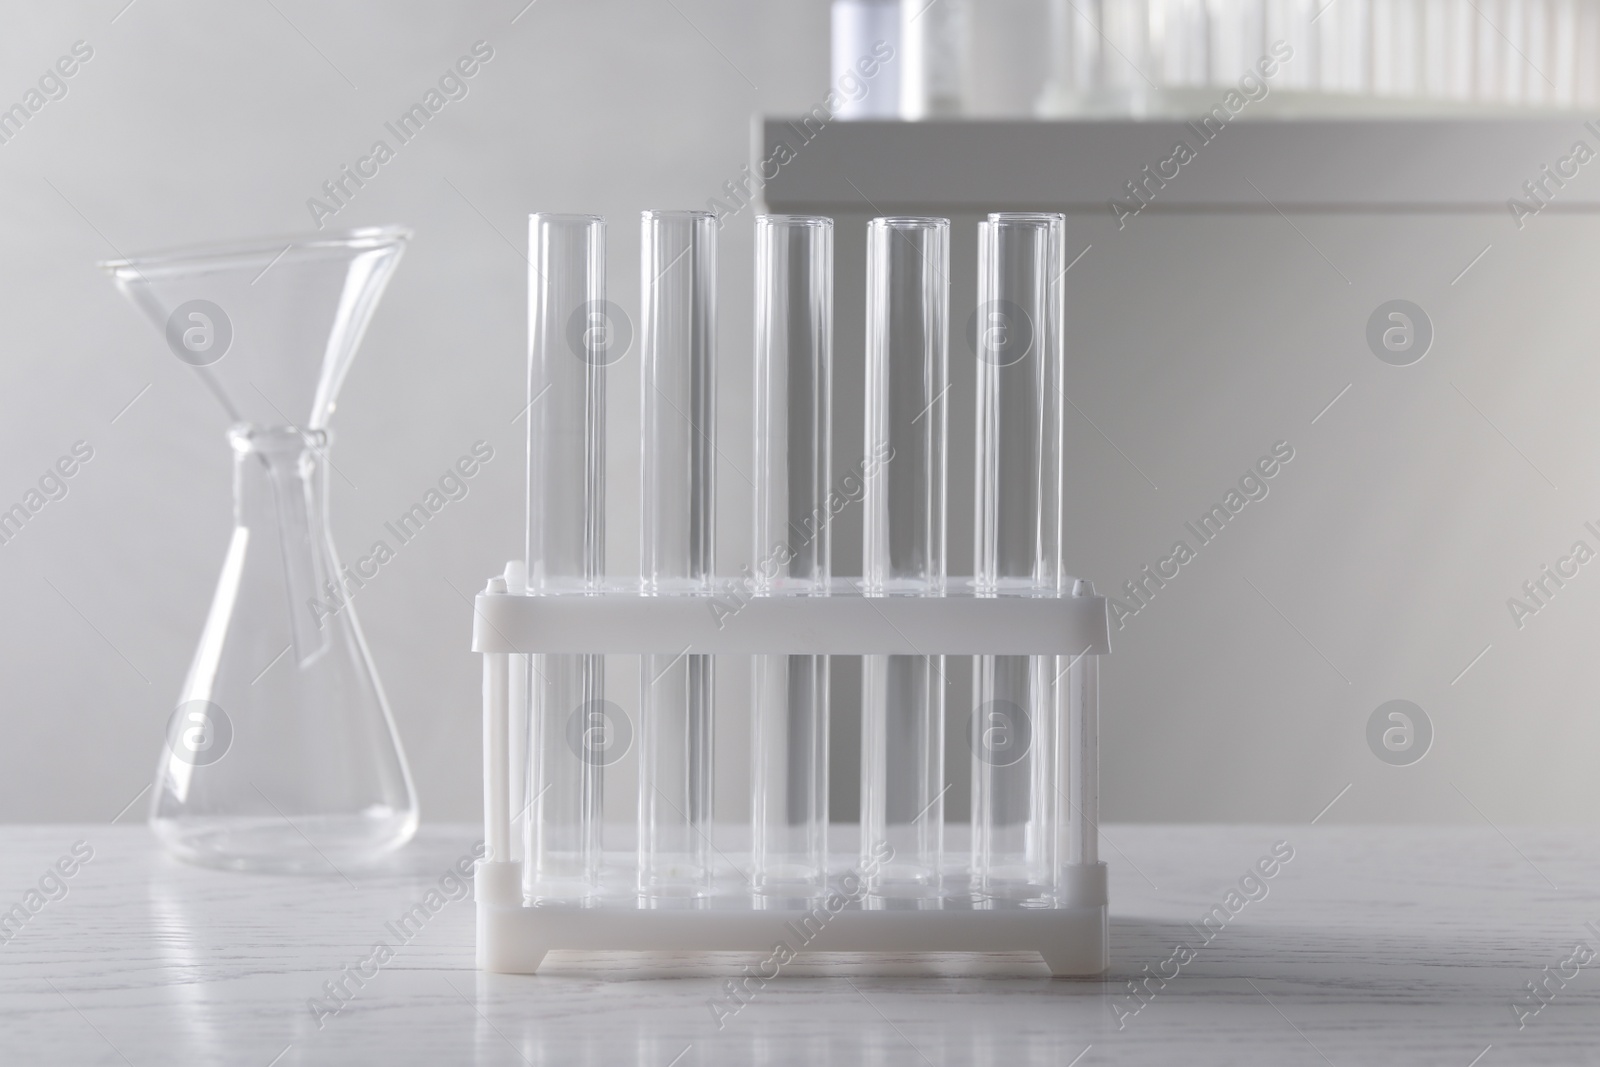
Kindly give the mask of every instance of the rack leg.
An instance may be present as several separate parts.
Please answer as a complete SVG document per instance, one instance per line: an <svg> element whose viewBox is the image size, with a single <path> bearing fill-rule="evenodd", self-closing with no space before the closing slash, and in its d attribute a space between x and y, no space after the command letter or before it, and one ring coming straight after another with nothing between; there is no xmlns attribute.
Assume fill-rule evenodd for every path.
<svg viewBox="0 0 1600 1067"><path fill-rule="evenodd" d="M1101 974L1104 970L1104 965L1093 961L1082 945L1069 938L1061 938L1040 945L1038 949L1040 955L1050 970L1053 977L1078 977Z"/></svg>
<svg viewBox="0 0 1600 1067"><path fill-rule="evenodd" d="M509 826L510 820L509 757L508 747L510 655L505 653L484 653L483 759L486 861L505 862L511 859ZM487 593L506 593L506 584L504 578L490 579Z"/></svg>
<svg viewBox="0 0 1600 1067"><path fill-rule="evenodd" d="M1069 844L1066 863L1090 866L1098 862L1098 656L1080 653L1071 658L1068 674L1068 785L1071 808L1069 815ZM1073 595L1093 595L1092 583L1078 581Z"/></svg>
<svg viewBox="0 0 1600 1067"><path fill-rule="evenodd" d="M487 864L479 873L487 875L479 889L477 913L477 964L480 969L494 973L529 974L537 972L548 950L521 919L525 911L511 894L520 886L520 871L516 865Z"/></svg>

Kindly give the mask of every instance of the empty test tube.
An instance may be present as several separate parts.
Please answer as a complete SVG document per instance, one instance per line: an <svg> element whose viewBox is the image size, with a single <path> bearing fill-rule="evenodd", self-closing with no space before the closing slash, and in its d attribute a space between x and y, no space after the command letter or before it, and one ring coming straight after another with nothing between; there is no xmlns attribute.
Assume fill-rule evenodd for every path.
<svg viewBox="0 0 1600 1067"><path fill-rule="evenodd" d="M997 213L980 223L976 347L977 356L975 582L978 595L1056 595L1060 571L1063 333L1062 253L1065 216L1051 213ZM981 656L975 664L971 732L974 889L982 896L1031 897L1046 894L1053 885L1056 656Z"/></svg>
<svg viewBox="0 0 1600 1067"><path fill-rule="evenodd" d="M605 315L604 221L597 216L538 214L530 216L527 584L530 594L572 595L595 591L603 575L605 375L609 323ZM540 655L530 657L531 738L527 785L529 809L525 830L525 893L532 901L585 899L598 889L602 851L603 773L611 711L604 701L602 655Z"/></svg>
<svg viewBox="0 0 1600 1067"><path fill-rule="evenodd" d="M946 576L945 517L948 357L948 220L933 218L875 218L868 224L863 577L867 596L943 595ZM931 896L939 891L943 852L943 771L944 689L942 656L868 656L863 658L861 819L863 882L877 896Z"/></svg>
<svg viewBox="0 0 1600 1067"><path fill-rule="evenodd" d="M709 212L647 211L642 214L641 279L643 299L641 417L642 434L641 587L644 594L665 596L713 592L715 447L714 443L715 219ZM645 898L705 896L711 888L713 662L705 655L643 656L641 679L638 891Z"/></svg>
<svg viewBox="0 0 1600 1067"><path fill-rule="evenodd" d="M833 220L806 216L759 216L756 221L755 476L754 584L757 595L827 595L831 576L829 491ZM752 781L753 866L756 889L764 893L814 895L826 886L828 799L828 657L812 655L758 655L753 662Z"/></svg>

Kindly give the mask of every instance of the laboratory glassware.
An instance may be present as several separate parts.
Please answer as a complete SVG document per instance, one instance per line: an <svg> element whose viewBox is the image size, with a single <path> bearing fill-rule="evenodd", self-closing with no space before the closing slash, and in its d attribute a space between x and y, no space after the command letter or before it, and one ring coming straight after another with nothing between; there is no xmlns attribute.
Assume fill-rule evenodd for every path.
<svg viewBox="0 0 1600 1067"><path fill-rule="evenodd" d="M714 592L715 448L716 219L711 213L695 211L645 211L641 221L641 286L645 305L641 330L641 590L645 595L668 596ZM644 656L641 663L638 887L642 897L701 897L710 891L714 683L713 660L709 655Z"/></svg>
<svg viewBox="0 0 1600 1067"><path fill-rule="evenodd" d="M482 655L486 856L475 873L479 964L488 971L533 973L551 950L757 950L780 966L789 952L1037 951L1055 974L1100 974L1107 965L1105 866L1095 860L1097 679L1092 663L1110 650L1107 600L1062 575L1055 535L1014 522L1018 514L1049 516L1050 455L1032 453L1056 423L1026 414L983 448L996 521L985 535L986 585L945 587L948 223L941 219L882 218L869 224L866 449L860 467L828 483L831 228L824 218L760 217L757 224L754 449L754 561L734 579L713 579L711 543L713 220L689 213L650 212L644 220L644 356L642 576L638 583L599 582L568 563L569 595L538 586L551 567L512 560L475 600L473 649ZM510 830L526 808L515 782L517 723L541 691L515 685L521 657L558 658L642 657L645 669L635 826L643 846L606 852L598 874L535 893L525 889L541 849L515 854ZM1028 755L1054 792L1027 787L1027 824L1019 838L1013 818L990 818L989 894L973 898L971 853L957 829L944 849L944 658L981 656L1053 665L1047 723L1030 723ZM1023 376L991 379L984 394L1003 418L1040 398L1027 321L1044 322L1041 350L1056 349L1060 216L998 215L989 225L1008 234L984 291L1008 294L1018 313L982 317L994 366ZM868 656L861 828L825 825L828 728L821 664L837 656ZM616 315L602 297L598 229L565 275L580 280L561 314L581 355ZM711 824L712 735L750 747L750 813L724 805L743 825ZM578 534L595 530L596 419L572 418L570 544L593 551ZM725 656L751 657L761 678L715 720L687 663ZM827 521L858 499L866 513L863 580L831 578ZM628 717L577 722L607 756L626 748ZM597 399L581 377L562 399L579 414ZM528 399L537 411L553 386L533 377ZM1007 883L1015 854L1026 868L1019 893ZM599 344L593 362L611 362L624 344ZM548 787L529 783L538 824ZM534 277L550 276L550 256L537 255ZM722 767L728 785L741 786L741 767ZM535 325L545 287L532 286ZM575 739L553 735L545 745L567 748ZM989 797L1011 796L994 782Z"/></svg>
<svg viewBox="0 0 1600 1067"><path fill-rule="evenodd" d="M759 596L828 595L831 576L830 419L833 247L833 222L819 216L761 216L756 219L755 452L754 586ZM825 888L827 871L829 658L815 655L757 655L753 663L752 746L752 867L756 888L763 892L814 895Z"/></svg>
<svg viewBox="0 0 1600 1067"><path fill-rule="evenodd" d="M976 428L975 593L987 596L1056 596L1061 573L1062 377L1064 366L1062 258L1065 217L1055 213L995 213L979 225L978 295L974 338L977 386ZM1055 757L1051 730L1056 718L1056 656L980 656L975 664L971 723L973 888L979 897L1041 897L1053 888Z"/></svg>
<svg viewBox="0 0 1600 1067"><path fill-rule="evenodd" d="M869 596L939 596L946 591L946 454L948 365L949 221L941 218L872 218L867 229L863 591ZM861 801L862 807L862 863L870 891L877 896L932 896L940 890L943 858L944 737L944 685L942 655L870 655L863 658Z"/></svg>
<svg viewBox="0 0 1600 1067"><path fill-rule="evenodd" d="M161 753L151 798L150 823L157 837L181 859L223 868L332 873L372 860L410 840L418 821L416 797L384 693L356 617L354 599L409 536L388 534L352 563L341 565L329 527L330 418L350 364L410 234L394 227L185 250L104 262L118 287L164 336L168 348L220 403L230 424L226 437L233 456L234 524L220 575Z"/></svg>
<svg viewBox="0 0 1600 1067"><path fill-rule="evenodd" d="M839 103L832 110L833 117L842 120L887 120L901 117L900 87L903 50L900 34L901 6L898 0L834 0L831 6L831 90ZM863 64L878 71L870 81L864 81Z"/></svg>
<svg viewBox="0 0 1600 1067"><path fill-rule="evenodd" d="M548 596L578 596L596 593L604 574L604 460L607 366L620 355L605 286L605 223L599 216L538 213L529 216L528 494L526 592ZM529 751L516 754L528 767L519 809L526 812L524 890L531 900L585 900L601 888L605 768L621 757L624 713L605 699L602 655L535 655L516 667L529 673Z"/></svg>
<svg viewBox="0 0 1600 1067"><path fill-rule="evenodd" d="M910 120L959 116L964 111L970 63L970 34L968 0L940 0L936 3L914 0L901 4L900 109L902 118Z"/></svg>

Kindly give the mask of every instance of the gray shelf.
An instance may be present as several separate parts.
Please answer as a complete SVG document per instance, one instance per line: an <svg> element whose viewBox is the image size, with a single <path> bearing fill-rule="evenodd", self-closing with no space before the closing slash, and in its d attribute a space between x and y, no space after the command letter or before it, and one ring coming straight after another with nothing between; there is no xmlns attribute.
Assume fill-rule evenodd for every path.
<svg viewBox="0 0 1600 1067"><path fill-rule="evenodd" d="M1600 152L1600 137L1581 116L1516 119L1236 119L1203 143L1194 124L1169 121L998 122L994 121L830 122L805 141L801 119L765 119L760 159L769 159L780 141L789 144L795 155L764 188L764 199L775 212L832 208L878 214L870 205L928 211L980 204L991 210L1043 207L1074 212L1108 212L1111 198L1128 196L1124 184L1170 157L1183 140L1196 155L1156 192L1151 210L1367 210L1507 212L1507 201L1581 140ZM1597 158L1555 193L1552 211L1600 209L1600 162Z"/></svg>

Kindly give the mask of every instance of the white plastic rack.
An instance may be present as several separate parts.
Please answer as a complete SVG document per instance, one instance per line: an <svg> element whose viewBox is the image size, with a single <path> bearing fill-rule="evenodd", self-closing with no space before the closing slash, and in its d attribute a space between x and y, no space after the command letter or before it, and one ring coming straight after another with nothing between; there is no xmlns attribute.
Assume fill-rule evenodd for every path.
<svg viewBox="0 0 1600 1067"><path fill-rule="evenodd" d="M527 562L514 562L478 597L474 648L485 657L486 856L477 880L479 963L492 971L534 972L551 949L761 952L780 963L799 952L1037 951L1056 974L1093 975L1106 968L1106 884L1096 847L1098 657L1110 650L1105 600L1063 572L1063 445L1058 397L1064 366L1064 215L1001 211L979 224L979 299L988 311L975 343L978 414L973 579L948 578L949 220L914 216L875 218L868 226L863 462L834 489L831 473L833 220L817 216L758 216L756 254L753 575L718 580L716 561L716 220L706 212L646 211L641 214L639 578L609 579L604 564L606 379L622 341L605 295L605 221L597 216L530 215ZM862 657L859 825L830 825L830 665L839 657ZM943 807L961 767L946 758L947 656L976 657L970 719L971 839L964 848ZM717 736L749 725L749 825L716 824L716 786L736 788L740 759L718 771ZM858 490L863 523L861 583L832 574L830 518ZM629 751L630 713L606 699L607 658L640 658L635 777L608 769ZM749 701L718 699L717 661L751 658ZM634 824L607 825L607 815L632 786Z"/></svg>
<svg viewBox="0 0 1600 1067"><path fill-rule="evenodd" d="M513 563L476 598L473 649L483 655L486 858L479 866L476 882L478 966L491 972L534 973L550 950L737 951L969 952L1036 951L1056 976L1098 975L1108 966L1105 864L1097 862L1097 704L1094 665L1110 650L1106 603L1086 582L1066 583L1073 595L886 597L857 595L754 597L730 620L709 596L649 596L617 590L587 595L532 596L521 593L523 564ZM563 653L645 655L1020 655L1056 657L1066 698L1055 703L1051 776L1058 799L1045 834L1056 878L1043 895L1019 901L977 892L962 855L952 857L939 895L913 900L874 897L862 891L858 855L832 853L826 889L803 900L754 893L745 871L748 855L719 848L728 857L710 895L691 902L657 902L632 892L631 855L608 852L606 861L620 868L613 895L532 904L525 898L523 862L513 844L512 824L526 809L519 742L529 714L524 676L527 655Z"/></svg>

